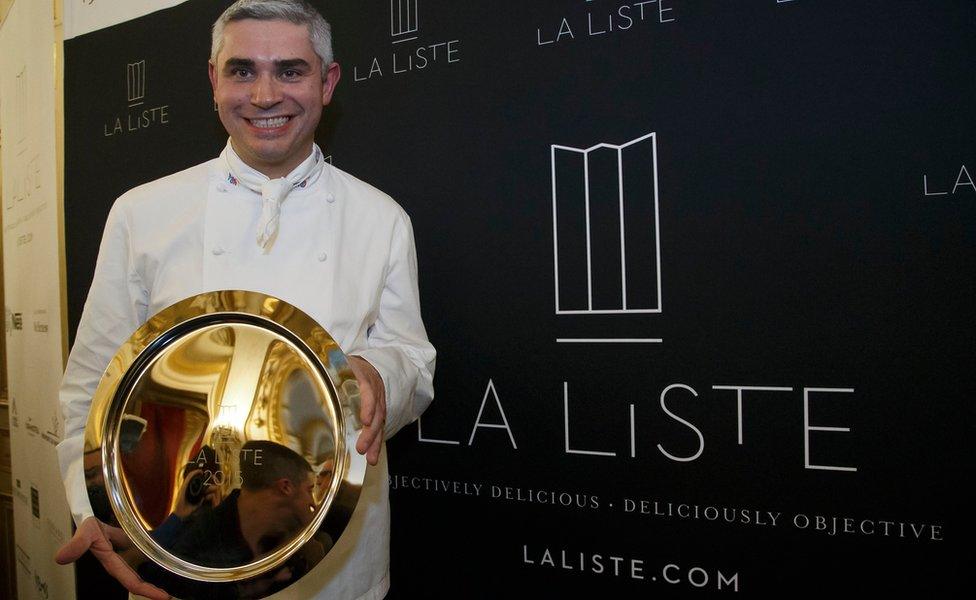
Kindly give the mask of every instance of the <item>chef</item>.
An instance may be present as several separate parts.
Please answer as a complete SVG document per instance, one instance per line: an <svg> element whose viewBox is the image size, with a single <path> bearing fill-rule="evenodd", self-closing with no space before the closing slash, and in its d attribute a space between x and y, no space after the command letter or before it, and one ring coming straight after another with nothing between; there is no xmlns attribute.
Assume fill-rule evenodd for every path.
<svg viewBox="0 0 976 600"><path fill-rule="evenodd" d="M91 286L59 394L65 421L65 440L57 447L68 498L78 530L56 556L59 563L71 562L90 549L110 573L132 593L153 598L168 598L167 593L140 579L114 551L128 540L93 516L85 486L83 434L93 394L103 371L118 348L149 316L183 298L208 291L227 289L251 290L276 296L300 308L325 327L348 355L361 389L363 430L355 447L370 463L355 514L327 558L280 597L372 600L384 597L389 587L389 537L388 472L384 440L420 415L432 399L435 354L421 321L414 240L409 216L388 195L325 162L313 135L340 79L340 66L333 59L329 24L304 0L240 0L228 8L214 24L209 74L220 119L231 139L217 158L130 190L116 201L108 217Z"/></svg>

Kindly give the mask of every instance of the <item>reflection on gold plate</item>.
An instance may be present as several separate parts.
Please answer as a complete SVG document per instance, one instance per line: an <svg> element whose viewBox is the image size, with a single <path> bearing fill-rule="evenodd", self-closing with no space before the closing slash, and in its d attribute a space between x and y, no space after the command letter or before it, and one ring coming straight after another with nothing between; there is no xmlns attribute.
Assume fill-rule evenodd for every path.
<svg viewBox="0 0 976 600"><path fill-rule="evenodd" d="M121 554L143 578L182 598L209 597L260 598L288 586L323 559L346 526L358 500L367 463L353 448L360 430L358 385L343 353L331 336L309 316L280 299L250 291L217 291L186 298L153 316L124 343L108 366L94 397L85 435L85 474L93 509L98 519L124 530L134 546Z"/></svg>

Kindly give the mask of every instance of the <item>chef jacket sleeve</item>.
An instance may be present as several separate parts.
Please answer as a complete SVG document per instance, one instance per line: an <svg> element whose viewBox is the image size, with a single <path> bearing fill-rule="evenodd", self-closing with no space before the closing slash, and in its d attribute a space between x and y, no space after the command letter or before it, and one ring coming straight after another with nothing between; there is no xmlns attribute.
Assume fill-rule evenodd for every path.
<svg viewBox="0 0 976 600"><path fill-rule="evenodd" d="M92 514L86 488L83 458L84 432L93 395L104 371L122 343L145 321L148 307L148 293L135 269L130 241L130 226L124 202L121 198L110 211L101 241L94 275L62 381L59 394L60 405L64 421L64 439L56 447L71 514L77 524Z"/></svg>
<svg viewBox="0 0 976 600"><path fill-rule="evenodd" d="M405 425L417 419L433 400L433 374L435 366L435 350L428 340L421 316L418 286L417 259L412 227L408 216L401 210L393 231L390 256L385 286L381 293L378 316L367 332L367 349L356 353L374 366L384 382L387 408L385 435L388 439Z"/></svg>

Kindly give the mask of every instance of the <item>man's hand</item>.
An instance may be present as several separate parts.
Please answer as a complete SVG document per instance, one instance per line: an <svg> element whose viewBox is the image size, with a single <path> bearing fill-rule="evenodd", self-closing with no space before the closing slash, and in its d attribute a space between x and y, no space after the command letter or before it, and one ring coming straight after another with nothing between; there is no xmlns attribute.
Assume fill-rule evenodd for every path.
<svg viewBox="0 0 976 600"><path fill-rule="evenodd" d="M107 572L122 584L127 590L133 594L150 598L154 600L169 600L171 596L159 588L142 580L138 575L114 549L127 549L132 544L121 529L106 525L92 516L82 522L71 539L59 549L55 557L56 563L64 565L73 562L90 550L101 563Z"/></svg>
<svg viewBox="0 0 976 600"><path fill-rule="evenodd" d="M177 494L178 501L173 513L181 519L185 519L199 508L207 504L213 507L219 506L221 499L220 492L217 486L209 484L203 485L203 493L198 503L194 504L190 503L186 498L188 489L193 483L193 479L198 475L203 477L204 471L201 469L195 469L187 474Z"/></svg>
<svg viewBox="0 0 976 600"><path fill-rule="evenodd" d="M380 452L384 437L384 430L386 415L386 408L385 389L382 379L374 367L366 360L357 356L349 356L349 364L355 375L360 389L361 403L360 419L364 427L357 441L356 450L361 454L365 454L369 464L375 466L378 462Z"/></svg>

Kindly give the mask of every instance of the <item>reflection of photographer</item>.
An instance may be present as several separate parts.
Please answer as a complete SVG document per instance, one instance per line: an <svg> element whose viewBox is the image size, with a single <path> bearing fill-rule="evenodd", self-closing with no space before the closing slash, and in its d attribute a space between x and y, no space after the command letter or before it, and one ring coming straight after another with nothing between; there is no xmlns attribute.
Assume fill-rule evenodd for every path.
<svg viewBox="0 0 976 600"><path fill-rule="evenodd" d="M202 509L188 502L185 494L181 494L181 500L191 512L189 518L181 519L173 515L153 533L153 537L176 556L199 565L218 568L234 567L249 563L270 553L294 539L313 520L315 513L314 487L315 480L311 466L304 458L285 446L269 441L251 441L244 444L239 454L242 485L212 508L205 500L201 500ZM228 584L228 597L254 597L285 586L305 573L309 564L306 556L300 552L275 571L243 588L236 584ZM196 598L199 584L172 575L151 562L140 567L140 574L178 596ZM197 469L197 462L188 465L194 475L186 479L184 486L189 493L192 479L207 469ZM223 597L208 586L210 597Z"/></svg>
<svg viewBox="0 0 976 600"><path fill-rule="evenodd" d="M190 477L182 496L189 505L199 505L203 498L207 494L212 474L219 472L216 456L216 452L208 445L204 445L195 460L188 463L184 469L184 477ZM197 471L192 477L188 474Z"/></svg>
<svg viewBox="0 0 976 600"><path fill-rule="evenodd" d="M208 445L204 445L195 459L185 465L183 474L184 480L177 496L178 500L173 513L184 519L205 504L214 507L220 503L220 489L217 483L222 480L223 474L217 461L216 451Z"/></svg>
<svg viewBox="0 0 976 600"><path fill-rule="evenodd" d="M177 500L173 512L149 534L163 547L170 550L185 528L190 525L186 522L202 510L209 510L219 505L221 497L219 486L214 484L215 474L220 473L215 451L209 445L204 445L195 459L184 466L182 484L176 495Z"/></svg>

